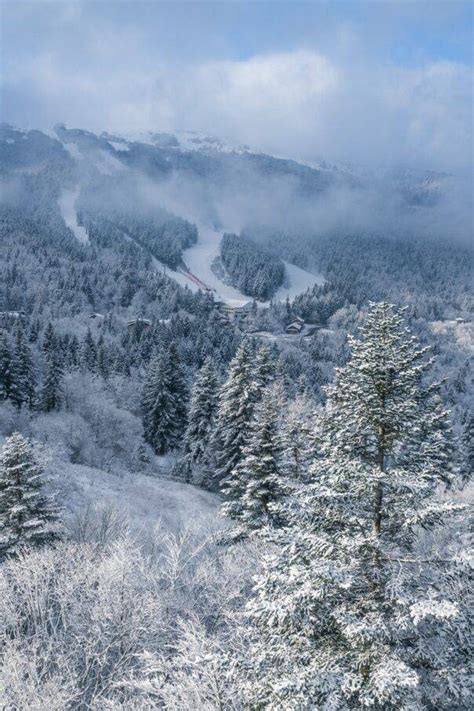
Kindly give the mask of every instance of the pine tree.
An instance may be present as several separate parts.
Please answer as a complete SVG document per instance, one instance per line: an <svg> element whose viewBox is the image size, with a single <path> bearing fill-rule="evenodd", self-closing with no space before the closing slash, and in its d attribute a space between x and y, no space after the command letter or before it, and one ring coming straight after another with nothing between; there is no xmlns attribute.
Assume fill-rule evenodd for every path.
<svg viewBox="0 0 474 711"><path fill-rule="evenodd" d="M0 401L8 398L10 394L11 382L11 355L6 333L2 331L0 334Z"/></svg>
<svg viewBox="0 0 474 711"><path fill-rule="evenodd" d="M95 373L97 369L97 347L89 328L83 343L81 354L81 363L83 368L91 373Z"/></svg>
<svg viewBox="0 0 474 711"><path fill-rule="evenodd" d="M461 440L461 455L462 459L461 468L463 483L466 483L470 481L474 474L474 415L470 413L467 413L463 426Z"/></svg>
<svg viewBox="0 0 474 711"><path fill-rule="evenodd" d="M226 480L242 458L243 447L248 443L252 418L256 399L256 390L253 371L253 350L249 342L244 340L230 364L228 377L221 390L217 420L212 440L212 445L216 460L216 472L215 477L218 483Z"/></svg>
<svg viewBox="0 0 474 711"><path fill-rule="evenodd" d="M326 455L314 463L312 484L301 487L290 509L291 525L275 533L276 552L268 558L249 607L251 638L248 657L240 662L239 690L249 707L297 709L316 708L350 709L371 707L375 711L428 708L467 709L469 705L467 610L457 588L460 573L455 562L430 551L428 538L420 555L420 534L458 512L460 507L436 498L451 452L447 419L434 387L423 380L432 363L402 325L402 317L386 304L371 305L361 340L351 339L352 356L347 366L336 371L335 383L328 390Z"/></svg>
<svg viewBox="0 0 474 711"><path fill-rule="evenodd" d="M0 556L11 555L22 545L39 545L54 539L57 534L57 512L51 499L44 494L43 468L36 460L33 447L30 442L17 432L5 440L0 456Z"/></svg>
<svg viewBox="0 0 474 711"><path fill-rule="evenodd" d="M64 373L61 362L60 354L54 349L48 356L46 368L46 372L40 399L41 409L47 412L60 409L62 398L62 384Z"/></svg>
<svg viewBox="0 0 474 711"><path fill-rule="evenodd" d="M308 469L316 453L316 440L315 423L312 417L312 412L314 408L314 404L306 394L298 395L294 400L290 401L285 409L285 417L281 425L282 469L286 477L295 480L308 480Z"/></svg>
<svg viewBox="0 0 474 711"><path fill-rule="evenodd" d="M42 349L45 354L50 355L56 348L57 342L57 338L56 333L53 326L51 322L49 322L45 330L42 341Z"/></svg>
<svg viewBox="0 0 474 711"><path fill-rule="evenodd" d="M276 376L276 359L271 349L264 345L258 348L255 356L253 370L254 383L256 390L256 400L259 400L264 389L274 381Z"/></svg>
<svg viewBox="0 0 474 711"><path fill-rule="evenodd" d="M236 534L237 539L268 526L275 526L281 523L280 509L278 505L287 491L282 476L279 458L281 447L278 430L279 414L279 398L275 388L269 388L264 395L262 401L256 406L249 443L242 449L242 457L231 473L223 488L226 500L222 507L222 513L237 522Z"/></svg>
<svg viewBox="0 0 474 711"><path fill-rule="evenodd" d="M184 438L184 454L189 460L191 464L202 464L206 459L218 405L218 382L217 373L211 358L207 358L196 378L191 395L187 426Z"/></svg>
<svg viewBox="0 0 474 711"><path fill-rule="evenodd" d="M160 455L166 454L169 450L177 448L181 443L186 425L186 417L187 395L185 380L175 348L171 346L161 351L152 361L149 368L143 394L142 405L144 433L145 441Z"/></svg>
<svg viewBox="0 0 474 711"><path fill-rule="evenodd" d="M10 398L15 405L19 408L23 406L32 407L34 402L35 394L35 374L31 351L26 342L23 331L20 327L16 333L15 346L11 360L10 377Z"/></svg>

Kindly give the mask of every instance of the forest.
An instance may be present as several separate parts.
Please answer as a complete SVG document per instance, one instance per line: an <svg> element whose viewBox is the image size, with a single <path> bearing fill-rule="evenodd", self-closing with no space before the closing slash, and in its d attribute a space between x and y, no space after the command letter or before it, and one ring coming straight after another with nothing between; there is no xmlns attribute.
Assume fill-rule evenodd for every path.
<svg viewBox="0 0 474 711"><path fill-rule="evenodd" d="M5 709L201 709L238 711L250 709L460 709L472 709L470 590L472 586L469 548L473 466L472 267L465 244L378 235L291 233L249 224L240 234L223 234L221 259L237 287L258 301L242 321L222 314L212 292L183 288L154 261L178 267L185 249L199 240L199 228L164 205L146 203L135 176L105 176L88 163L80 169L58 145L49 151L35 134L8 150L2 173L7 184L0 207L0 694ZM326 282L283 302L271 298L286 277L283 260L322 271ZM80 243L62 217L57 198L79 180L77 212L89 240ZM298 316L316 327L310 338L289 337L284 329ZM17 172L39 158L50 161L40 172ZM120 205L125 189L137 199Z"/></svg>
<svg viewBox="0 0 474 711"><path fill-rule="evenodd" d="M285 269L281 260L260 247L255 243L241 236L234 234L225 233L222 238L220 254L223 265L230 276L233 285L238 287L242 292L261 301L265 301L272 297L285 278Z"/></svg>

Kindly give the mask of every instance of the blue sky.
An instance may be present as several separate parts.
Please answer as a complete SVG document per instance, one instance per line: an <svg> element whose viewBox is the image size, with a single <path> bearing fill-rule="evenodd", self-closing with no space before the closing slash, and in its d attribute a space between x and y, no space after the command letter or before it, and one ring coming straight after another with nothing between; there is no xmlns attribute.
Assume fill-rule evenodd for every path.
<svg viewBox="0 0 474 711"><path fill-rule="evenodd" d="M20 125L47 127L59 121L72 125L121 131L189 129L212 133L274 153L308 160L319 158L374 163L420 163L438 169L465 169L469 161L467 148L472 144L472 4L455 0L342 1L284 2L129 2L121 0L94 2L4 0L1 4L1 111L4 119Z"/></svg>

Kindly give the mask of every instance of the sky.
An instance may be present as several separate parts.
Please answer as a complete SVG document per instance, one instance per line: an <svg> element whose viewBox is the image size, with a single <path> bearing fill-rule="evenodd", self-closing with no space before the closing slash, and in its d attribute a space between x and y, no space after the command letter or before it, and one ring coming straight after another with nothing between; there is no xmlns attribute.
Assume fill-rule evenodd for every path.
<svg viewBox="0 0 474 711"><path fill-rule="evenodd" d="M180 2L110 0L73 2L69 0L1 0L0 109L2 120L24 127L50 128L56 123L98 131L121 132L195 130L277 155L308 161L324 160L372 166L394 165L455 172L468 171L472 162L472 3L459 0L353 0Z"/></svg>

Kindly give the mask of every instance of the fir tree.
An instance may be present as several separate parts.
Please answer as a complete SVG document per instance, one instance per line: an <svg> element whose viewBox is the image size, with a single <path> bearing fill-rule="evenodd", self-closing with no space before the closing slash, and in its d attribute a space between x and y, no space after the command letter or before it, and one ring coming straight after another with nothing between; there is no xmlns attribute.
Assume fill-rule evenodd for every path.
<svg viewBox="0 0 474 711"><path fill-rule="evenodd" d="M276 359L271 349L263 345L258 348L255 356L253 368L253 375L256 392L256 399L259 400L264 389L274 381L276 376Z"/></svg>
<svg viewBox="0 0 474 711"><path fill-rule="evenodd" d="M285 475L294 480L308 480L308 467L316 455L316 441L315 424L312 418L312 411L315 406L307 395L303 394L290 401L285 409L285 417L281 425L282 469Z"/></svg>
<svg viewBox="0 0 474 711"><path fill-rule="evenodd" d="M437 550L419 555L420 533L459 511L460 507L435 498L450 455L447 416L440 403L435 386L425 384L423 377L432 363L402 325L402 318L386 304L372 305L360 340L351 339L352 356L347 366L336 371L335 384L328 388L328 432L322 458L314 464L312 484L300 488L289 512L292 524L274 534L277 551L268 558L249 607L252 636L248 658L241 661L240 690L250 708L319 708L350 709L370 707L377 711L426 708L469 708L467 610L462 600L451 600L459 573L455 563L441 558Z"/></svg>
<svg viewBox="0 0 474 711"><path fill-rule="evenodd" d="M181 443L186 425L186 413L187 397L185 380L176 351L172 346L161 351L152 361L149 368L143 394L142 404L144 435L145 440L159 456L165 454L170 450L177 448Z"/></svg>
<svg viewBox="0 0 474 711"><path fill-rule="evenodd" d="M248 443L252 418L254 410L256 397L256 389L253 374L253 351L249 342L244 340L230 364L228 377L221 390L216 427L213 437L212 444L216 459L216 477L218 482L225 481L242 458L243 447Z"/></svg>
<svg viewBox="0 0 474 711"><path fill-rule="evenodd" d="M83 368L88 371L94 373L97 369L97 347L89 328L83 343L81 355L81 363Z"/></svg>
<svg viewBox="0 0 474 711"><path fill-rule="evenodd" d="M35 396L35 374L31 352L26 342L23 331L20 327L16 333L15 346L11 360L10 377L10 397L13 403L19 408L23 406L32 407Z"/></svg>
<svg viewBox="0 0 474 711"><path fill-rule="evenodd" d="M19 433L15 433L5 441L0 456L0 555L5 556L16 552L23 545L39 545L52 540L57 534L57 512L51 499L44 494L44 470L36 459L31 443Z"/></svg>
<svg viewBox="0 0 474 711"><path fill-rule="evenodd" d="M227 500L222 507L222 513L237 522L236 534L238 538L268 526L278 525L281 521L278 505L286 491L281 473L279 457L281 450L278 427L279 415L279 398L275 388L269 388L264 395L262 401L256 406L249 443L242 449L242 457L231 473L223 489Z"/></svg>
<svg viewBox="0 0 474 711"><path fill-rule="evenodd" d="M62 382L64 374L60 357L57 351L53 350L49 355L47 362L46 372L40 399L41 409L47 412L60 409L62 398Z"/></svg>
<svg viewBox="0 0 474 711"><path fill-rule="evenodd" d="M218 382L217 373L211 358L207 358L196 378L191 395L187 426L184 438L184 454L192 464L202 464L206 459L207 453L216 414L218 401Z"/></svg>
<svg viewBox="0 0 474 711"><path fill-rule="evenodd" d="M0 401L8 398L10 394L11 382L11 355L6 333L0 330Z"/></svg>
<svg viewBox="0 0 474 711"><path fill-rule="evenodd" d="M464 483L470 481L474 473L474 415L470 413L467 413L463 426L461 440L461 454L462 458L461 469L462 477Z"/></svg>
<svg viewBox="0 0 474 711"><path fill-rule="evenodd" d="M57 342L57 338L56 333L53 326L51 322L49 322L45 330L42 341L42 349L45 354L50 355L56 348Z"/></svg>

